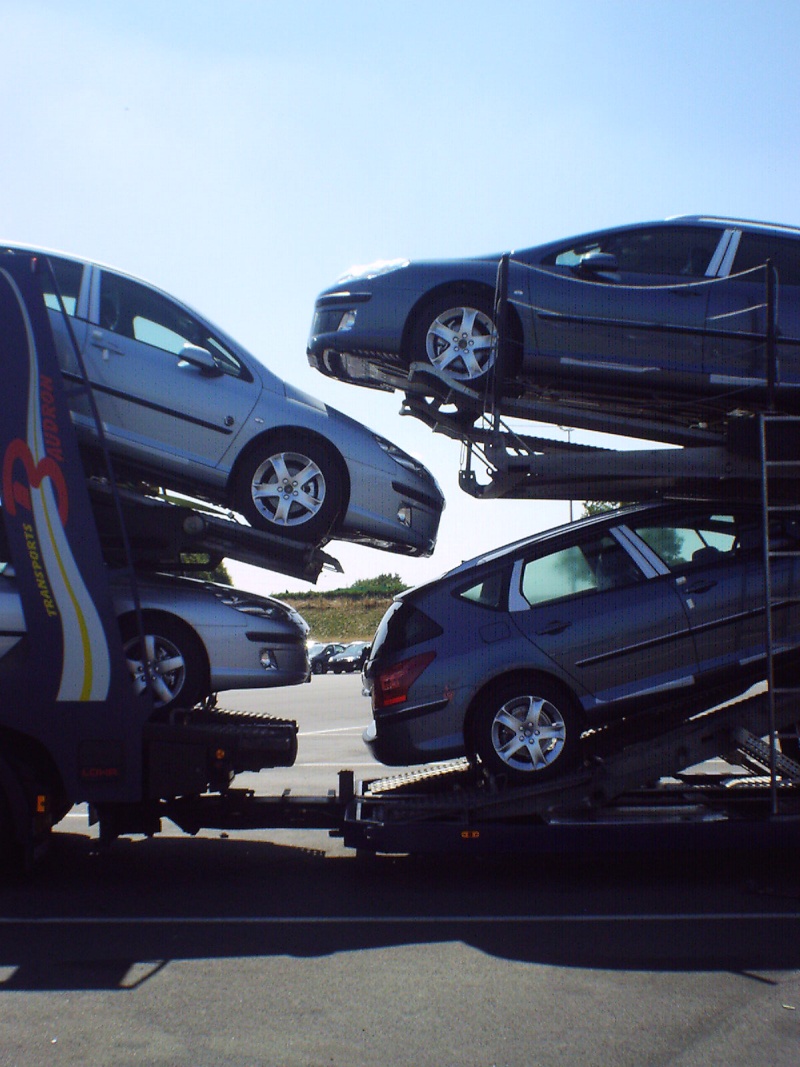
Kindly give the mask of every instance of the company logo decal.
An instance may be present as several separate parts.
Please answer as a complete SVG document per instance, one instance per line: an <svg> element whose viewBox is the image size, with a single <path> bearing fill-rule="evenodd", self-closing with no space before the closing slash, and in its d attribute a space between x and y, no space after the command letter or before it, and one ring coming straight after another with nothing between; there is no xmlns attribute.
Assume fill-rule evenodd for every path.
<svg viewBox="0 0 800 1067"><path fill-rule="evenodd" d="M56 701L102 701L108 697L111 676L110 655L104 627L74 555L66 529L69 516L69 491L62 466L64 459L51 378L41 373L34 335L24 300L12 277L1 271L12 288L25 324L28 350L28 400L25 425L25 439L13 439L7 447L2 462L2 503L11 516L24 515L23 530L28 560L45 615L60 623L62 638L62 667Z"/></svg>

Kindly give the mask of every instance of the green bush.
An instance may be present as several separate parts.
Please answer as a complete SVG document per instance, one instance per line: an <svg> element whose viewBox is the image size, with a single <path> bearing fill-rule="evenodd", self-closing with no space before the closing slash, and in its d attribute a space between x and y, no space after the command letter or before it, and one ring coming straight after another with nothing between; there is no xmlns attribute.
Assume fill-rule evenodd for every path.
<svg viewBox="0 0 800 1067"><path fill-rule="evenodd" d="M288 592L277 595L293 607L305 618L310 627L312 639L320 641L338 641L371 640L379 623L395 595L407 588L396 574L381 574L374 578L358 580L347 588L324 592L314 591L299 594Z"/></svg>

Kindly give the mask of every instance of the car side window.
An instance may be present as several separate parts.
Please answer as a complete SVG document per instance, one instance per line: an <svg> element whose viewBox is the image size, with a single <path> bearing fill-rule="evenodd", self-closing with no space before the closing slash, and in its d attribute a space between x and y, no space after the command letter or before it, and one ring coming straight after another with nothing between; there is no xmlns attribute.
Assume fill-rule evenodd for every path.
<svg viewBox="0 0 800 1067"><path fill-rule="evenodd" d="M589 541L566 547L550 554L527 561L523 566L521 582L522 595L529 605L534 606L568 597L622 587L643 580L643 576L631 558L616 540L607 534Z"/></svg>
<svg viewBox="0 0 800 1067"><path fill-rule="evenodd" d="M644 524L635 528L635 532L656 554L671 571L689 565L700 565L719 559L732 558L739 547L736 521L733 515L714 515L689 523L662 523Z"/></svg>
<svg viewBox="0 0 800 1067"><path fill-rule="evenodd" d="M205 349L212 355L218 368L229 375L250 379L250 375L239 361L208 329L202 322L158 292L146 286L108 271L104 271L101 279L100 300L100 327L179 357L185 343Z"/></svg>
<svg viewBox="0 0 800 1067"><path fill-rule="evenodd" d="M53 272L57 288L61 295L66 312L70 317L75 315L83 272L83 267L81 263L52 256L48 256ZM60 311L59 301L49 272L45 270L42 274L42 280L45 305L50 309Z"/></svg>
<svg viewBox="0 0 800 1067"><path fill-rule="evenodd" d="M483 577L478 583L474 584L458 593L461 598L487 608L498 609L502 607L505 602L508 579L507 572L503 570Z"/></svg>
<svg viewBox="0 0 800 1067"><path fill-rule="evenodd" d="M732 274L743 272L763 265L769 259L777 270L779 284L800 286L800 240L794 240L756 233L743 232L741 237L732 268ZM763 277L755 273L750 281L763 284Z"/></svg>
<svg viewBox="0 0 800 1067"><path fill-rule="evenodd" d="M601 252L614 255L621 273L680 275L699 278L704 276L719 242L721 231L712 227L660 226L656 228L615 231L553 253L542 262L546 265L577 266L588 252Z"/></svg>

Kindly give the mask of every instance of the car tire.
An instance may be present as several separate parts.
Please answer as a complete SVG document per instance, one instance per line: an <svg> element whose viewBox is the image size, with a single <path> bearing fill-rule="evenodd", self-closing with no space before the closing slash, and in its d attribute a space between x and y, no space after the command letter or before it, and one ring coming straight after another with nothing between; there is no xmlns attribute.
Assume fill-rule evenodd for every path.
<svg viewBox="0 0 800 1067"><path fill-rule="evenodd" d="M479 701L472 723L474 748L481 762L492 775L506 778L508 782L534 784L565 772L577 763L580 746L579 716L572 697L553 680L534 675L500 681L486 691Z"/></svg>
<svg viewBox="0 0 800 1067"><path fill-rule="evenodd" d="M147 612L142 615L145 649L142 654L141 638L135 618L130 616L120 622L124 652L136 694L145 696L148 688L145 664L148 659L153 669L153 701L155 709L162 711L177 708L191 709L202 699L210 695L205 657L201 644L194 631L177 620Z"/></svg>
<svg viewBox="0 0 800 1067"><path fill-rule="evenodd" d="M312 665L312 672L315 674L321 674L325 672L325 666L321 663L317 662Z"/></svg>
<svg viewBox="0 0 800 1067"><path fill-rule="evenodd" d="M319 542L325 539L337 522L343 507L345 479L341 461L331 446L317 438L292 431L248 449L240 463L234 488L234 507L256 528L304 542Z"/></svg>
<svg viewBox="0 0 800 1067"><path fill-rule="evenodd" d="M436 300L425 304L416 318L409 339L409 363L416 361L425 362L445 372L452 378L468 385L481 382L494 365L496 356L496 330L493 318L494 310L490 297L477 291L449 291L439 295Z"/></svg>

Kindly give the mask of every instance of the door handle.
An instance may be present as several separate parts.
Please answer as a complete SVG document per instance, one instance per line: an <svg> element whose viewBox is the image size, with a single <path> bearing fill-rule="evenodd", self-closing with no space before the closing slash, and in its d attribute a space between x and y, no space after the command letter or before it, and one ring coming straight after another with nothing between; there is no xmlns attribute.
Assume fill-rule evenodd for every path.
<svg viewBox="0 0 800 1067"><path fill-rule="evenodd" d="M705 580L703 581L699 581L695 584L689 586L683 591L689 595L694 594L703 593L711 589L716 586L717 582L712 580Z"/></svg>
<svg viewBox="0 0 800 1067"><path fill-rule="evenodd" d="M122 357L125 353L119 349L109 345L100 340L92 340L91 346L101 351L102 357L103 359L107 359L110 353Z"/></svg>
<svg viewBox="0 0 800 1067"><path fill-rule="evenodd" d="M99 330L93 330L91 338L91 344L95 347L100 349L105 352L112 352L118 355L125 355L121 349L114 347L113 343L109 343L109 334Z"/></svg>
<svg viewBox="0 0 800 1067"><path fill-rule="evenodd" d="M570 622L558 620L553 620L542 629L537 631L537 635L556 635L567 629L571 624Z"/></svg>

